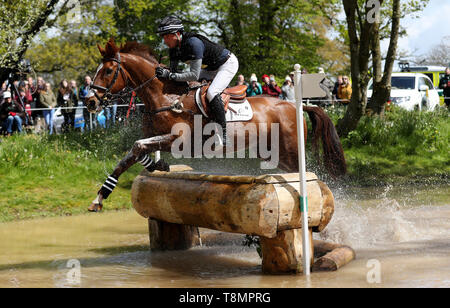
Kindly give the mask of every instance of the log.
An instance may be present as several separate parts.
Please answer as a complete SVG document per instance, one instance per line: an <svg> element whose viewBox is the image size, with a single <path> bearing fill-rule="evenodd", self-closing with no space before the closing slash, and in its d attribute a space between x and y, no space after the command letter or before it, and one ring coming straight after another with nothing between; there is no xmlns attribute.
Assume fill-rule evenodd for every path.
<svg viewBox="0 0 450 308"><path fill-rule="evenodd" d="M277 232L276 238L270 238L260 237L262 256L262 272L268 274L275 274L300 273L303 271L302 256L302 234L301 229L293 229ZM310 256L311 256L310 264L313 265L314 261L314 248L312 244ZM309 228L310 243L312 243L312 229Z"/></svg>
<svg viewBox="0 0 450 308"><path fill-rule="evenodd" d="M264 273L273 274L298 273L303 271L302 256L301 214L299 203L299 182L298 173L255 176L239 175L232 176L196 173L188 166L171 166L171 172L156 171L151 173L144 170L133 182L132 191L132 203L135 210L149 221L150 244L152 250L185 250L199 243L198 226L219 231L260 236L262 259L262 269ZM311 263L313 271L327 271L336 270L354 259L355 253L351 247L319 241L312 241L312 232L320 232L327 226L334 212L334 198L329 188L312 173L307 173L308 212L309 232L311 244ZM319 259L314 262L314 251Z"/></svg>
<svg viewBox="0 0 450 308"><path fill-rule="evenodd" d="M355 251L351 247L344 245L335 244L322 241L314 241L314 245L316 253L316 255L321 257L315 261L312 267L312 271L318 272L319 271L335 271L343 266L347 264L351 261L356 257Z"/></svg>
<svg viewBox="0 0 450 308"><path fill-rule="evenodd" d="M170 223L156 220L149 218L149 226L150 248L153 251L176 250L186 250L196 245L199 240L198 235L198 231L197 227Z"/></svg>
<svg viewBox="0 0 450 308"><path fill-rule="evenodd" d="M281 231L301 228L301 213L299 208L298 179L298 174L283 174L256 176L234 176L203 174L191 172L156 172L150 173L143 171L134 181L132 189L132 202L135 209L141 216L175 224L188 225L213 229L220 231L262 236L268 238L273 238L277 236L277 232ZM331 193L326 185L320 182L314 174L308 172L307 177L308 205L309 209L308 214L309 226L321 230L327 225L331 218L334 201Z"/></svg>

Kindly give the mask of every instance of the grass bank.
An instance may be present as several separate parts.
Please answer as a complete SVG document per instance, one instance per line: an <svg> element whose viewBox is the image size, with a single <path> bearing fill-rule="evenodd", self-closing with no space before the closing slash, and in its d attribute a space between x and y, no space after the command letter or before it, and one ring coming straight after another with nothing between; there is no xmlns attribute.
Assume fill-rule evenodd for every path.
<svg viewBox="0 0 450 308"><path fill-rule="evenodd" d="M450 183L450 128L449 113L446 109L442 108L434 112L410 112L400 109L389 111L382 117L363 117L359 123L357 128L346 137L341 140L349 167L348 178L353 184L374 185L400 183L406 184L438 182ZM328 112L336 123L339 115L335 112Z"/></svg>
<svg viewBox="0 0 450 308"><path fill-rule="evenodd" d="M69 215L85 213L87 208L106 178L111 172L126 149L138 134L134 128L127 128L122 130L115 129L108 132L100 130L90 133L82 134L74 132L69 134L53 136L43 135L16 135L2 140L0 144L0 222L38 217ZM108 199L107 211L131 208L130 191L133 179L141 170L140 166L135 166L122 176L114 193Z"/></svg>
<svg viewBox="0 0 450 308"><path fill-rule="evenodd" d="M2 140L0 144L0 222L46 216L72 215L86 212L87 207L95 196L97 191L120 159L140 136L140 125L130 126L81 134L75 132L63 135L17 135ZM445 110L429 113L408 112L400 110L395 110L382 117L362 118L357 129L342 141L349 169L349 173L343 182L352 185L381 185L397 183L410 183L421 184L433 182L450 183L450 130L449 113ZM185 163L200 171L257 174L269 172L260 168L260 161L255 159L189 159L175 160L165 153L162 157L172 164ZM130 190L133 179L143 168L137 164L122 176L116 189L105 203L104 211L131 209ZM327 183L335 185L315 164L314 159L308 159L308 169L316 173ZM330 110L329 113L335 122L342 111Z"/></svg>

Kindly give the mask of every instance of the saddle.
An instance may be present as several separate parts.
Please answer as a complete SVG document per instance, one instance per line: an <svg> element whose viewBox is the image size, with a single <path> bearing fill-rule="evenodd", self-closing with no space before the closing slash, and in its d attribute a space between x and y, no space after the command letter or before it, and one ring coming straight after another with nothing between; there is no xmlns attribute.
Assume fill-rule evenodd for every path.
<svg viewBox="0 0 450 308"><path fill-rule="evenodd" d="M247 85L240 85L230 88L226 88L221 94L224 105L225 112L227 112L229 106L230 100L233 104L237 104L246 102L246 95ZM209 83L201 88L200 96L202 105L204 110L209 114L209 107L207 103L206 93L209 87ZM233 111L230 106L230 110Z"/></svg>

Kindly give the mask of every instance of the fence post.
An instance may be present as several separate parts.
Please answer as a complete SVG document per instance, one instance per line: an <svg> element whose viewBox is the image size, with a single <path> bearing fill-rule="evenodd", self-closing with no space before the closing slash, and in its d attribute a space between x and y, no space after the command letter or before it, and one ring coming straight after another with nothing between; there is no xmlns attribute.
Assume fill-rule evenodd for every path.
<svg viewBox="0 0 450 308"><path fill-rule="evenodd" d="M299 173L299 189L300 201L299 199L300 206L302 225L302 237L303 271L304 275L309 276L310 274L310 243L308 223L308 206L306 186L306 173L305 150L304 138L303 113L303 99L302 78L299 64L294 65L295 72L294 79L295 77L294 87L296 101L297 121L298 151Z"/></svg>

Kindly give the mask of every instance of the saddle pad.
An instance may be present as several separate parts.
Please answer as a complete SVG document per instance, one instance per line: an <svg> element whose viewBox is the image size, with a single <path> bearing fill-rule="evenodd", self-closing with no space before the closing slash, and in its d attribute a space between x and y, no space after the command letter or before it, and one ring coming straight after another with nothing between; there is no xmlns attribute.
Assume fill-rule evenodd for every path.
<svg viewBox="0 0 450 308"><path fill-rule="evenodd" d="M247 99L243 101L239 101L239 103L234 103L233 100L230 100L226 114L226 122L235 122L250 121L253 117L253 111L251 106ZM202 114L207 118L209 117L203 107L201 100L201 89L197 89L195 96L195 101Z"/></svg>

